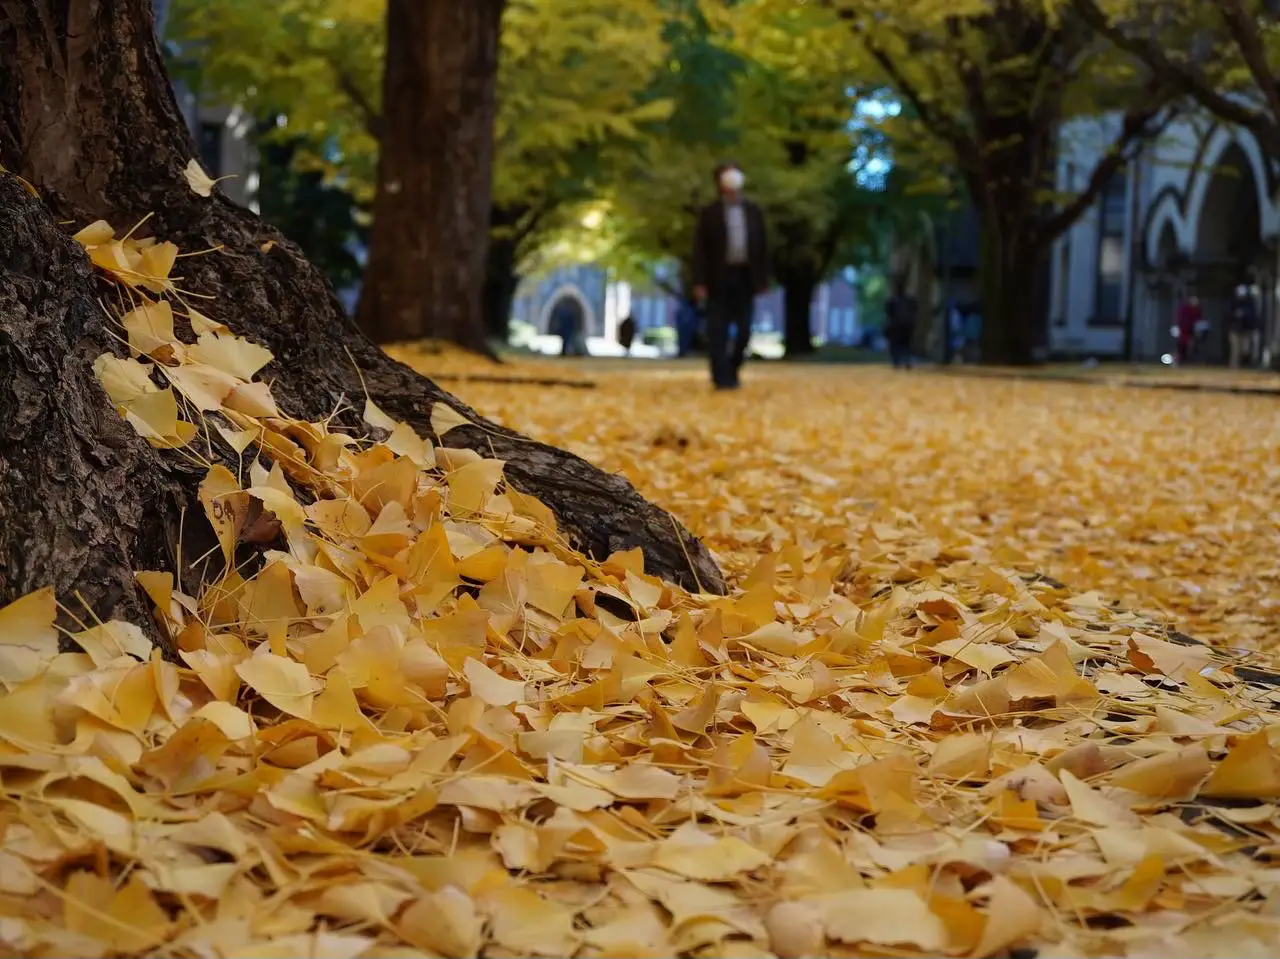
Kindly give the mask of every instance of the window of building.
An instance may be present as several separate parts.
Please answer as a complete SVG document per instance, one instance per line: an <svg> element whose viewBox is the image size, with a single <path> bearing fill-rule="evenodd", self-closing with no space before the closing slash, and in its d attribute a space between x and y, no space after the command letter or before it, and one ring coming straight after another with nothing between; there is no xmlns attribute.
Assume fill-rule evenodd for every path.
<svg viewBox="0 0 1280 959"><path fill-rule="evenodd" d="M201 122L198 128L198 146L201 164L207 174L212 178L216 178L222 175L221 164L223 126L221 123Z"/></svg>
<svg viewBox="0 0 1280 959"><path fill-rule="evenodd" d="M1096 298L1093 321L1095 325L1115 325L1122 322L1126 259L1125 239L1128 178L1118 174L1113 176L1104 189L1099 200L1099 241L1096 288Z"/></svg>

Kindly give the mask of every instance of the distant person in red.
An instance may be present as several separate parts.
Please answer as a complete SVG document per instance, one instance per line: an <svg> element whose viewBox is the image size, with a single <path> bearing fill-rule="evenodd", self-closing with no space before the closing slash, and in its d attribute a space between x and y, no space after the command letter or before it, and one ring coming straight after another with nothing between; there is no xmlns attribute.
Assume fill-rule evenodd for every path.
<svg viewBox="0 0 1280 959"><path fill-rule="evenodd" d="M1201 306L1198 297L1191 295L1185 295L1179 303L1176 316L1177 348L1177 361L1179 365L1185 364L1190 358L1198 325L1203 317Z"/></svg>

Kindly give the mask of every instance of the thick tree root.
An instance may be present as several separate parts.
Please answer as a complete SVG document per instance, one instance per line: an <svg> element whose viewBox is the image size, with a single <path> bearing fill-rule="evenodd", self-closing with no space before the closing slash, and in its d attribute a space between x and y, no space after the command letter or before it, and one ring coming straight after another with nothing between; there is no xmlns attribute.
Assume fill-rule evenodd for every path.
<svg viewBox="0 0 1280 959"><path fill-rule="evenodd" d="M0 361L6 374L0 381L0 605L42 586L51 585L68 608L63 625L112 619L148 624L148 602L134 582L135 570L173 571L184 590L195 595L205 569L192 567L216 543L198 502L197 488L207 469L182 451L155 450L119 416L95 378L93 361L104 352L126 352L103 306L103 287L80 246L58 227L47 208L12 175L0 174ZM266 375L282 408L292 415L319 421L337 410L358 431L363 386L384 411L429 436L432 405L443 401L475 424L449 430L446 442L506 460L508 482L552 507L563 531L580 548L598 558L639 545L645 552L648 571L683 584L722 592L723 582L706 549L664 512L641 498L625 480L598 470L577 457L492 424L412 371L388 358L347 326L327 335L310 316L299 336L286 334L284 319L259 331L218 311L234 330L265 343L278 357ZM286 248L290 260L259 253L266 280L257 288L274 303L285 295L303 296L285 263L306 263ZM219 460L217 442L201 453ZM318 284L307 292L323 298L327 292ZM219 254L200 259L207 271ZM229 263L248 269L244 260L232 257ZM210 287L220 278L210 270Z"/></svg>
<svg viewBox="0 0 1280 959"><path fill-rule="evenodd" d="M0 88L11 94L0 99L0 164L35 186L52 216L8 188L0 215L6 288L0 320L6 361L24 374L5 390L5 475L0 476L0 556L22 565L3 574L0 601L40 581L60 584L60 596L85 588L85 600L100 616L123 601L127 578L122 563L153 565L163 557L128 553L131 540L182 524L178 456L117 448L123 424L100 425L116 414L85 380L85 360L118 344L104 331L84 258L54 220L81 226L101 217L123 232L146 220L140 232L174 242L185 255L174 271L184 298L237 333L270 349L276 360L261 373L285 414L359 431L366 396L389 415L432 439L431 408L443 402L475 425L451 430L442 442L506 460L510 485L545 502L572 544L595 559L633 546L643 549L647 571L687 587L723 593L723 578L711 554L669 514L643 499L629 483L570 454L490 423L430 381L389 357L355 328L324 279L293 244L250 212L217 195L198 195L182 172L197 152L171 92L155 38L150 0L120 0L112 4L72 4L69 11L46 3L6 5L0 20ZM48 495L75 488L88 508L77 526L51 501L33 511L32 496L11 489L29 483L30 460L43 442L66 447L52 455ZM89 559L62 556L69 538L82 539ZM53 427L41 425L61 402ZM80 391L72 401L58 399L67 390ZM91 483L84 478L95 469L105 475ZM163 537L176 553L176 534ZM81 562L84 575L70 573Z"/></svg>

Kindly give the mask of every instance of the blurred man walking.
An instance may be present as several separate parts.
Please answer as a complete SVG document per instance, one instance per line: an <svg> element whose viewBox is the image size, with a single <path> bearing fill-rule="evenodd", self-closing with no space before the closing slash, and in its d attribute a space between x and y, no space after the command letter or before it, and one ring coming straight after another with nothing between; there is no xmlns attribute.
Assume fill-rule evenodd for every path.
<svg viewBox="0 0 1280 959"><path fill-rule="evenodd" d="M769 281L765 220L759 207L742 196L745 177L736 164L718 165L713 174L721 197L701 211L696 228L693 255L693 280L695 299L705 305L711 376L715 389L736 389L740 383L740 373L751 332L755 296L767 292Z"/></svg>
<svg viewBox="0 0 1280 959"><path fill-rule="evenodd" d="M1248 285L1242 282L1236 288L1230 305L1228 322L1229 344L1229 360L1231 368L1238 368L1242 365L1253 365L1257 359L1261 323L1257 303Z"/></svg>

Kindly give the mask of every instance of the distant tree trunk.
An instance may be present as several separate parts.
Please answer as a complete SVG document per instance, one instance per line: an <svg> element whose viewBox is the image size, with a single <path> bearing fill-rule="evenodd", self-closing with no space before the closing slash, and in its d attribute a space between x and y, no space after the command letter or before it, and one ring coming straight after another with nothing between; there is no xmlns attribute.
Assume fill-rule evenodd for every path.
<svg viewBox="0 0 1280 959"><path fill-rule="evenodd" d="M516 291L521 278L517 270L517 242L513 239L498 235L490 238L484 287L484 315L486 331L489 338L504 343L509 342L511 313Z"/></svg>
<svg viewBox="0 0 1280 959"><path fill-rule="evenodd" d="M387 45L383 83L383 134L380 140L378 186L368 267L356 318L362 328L379 343L429 337L455 342L469 349L487 353L484 316L484 293L491 199L496 78L501 17L506 0L389 0L387 7Z"/></svg>
<svg viewBox="0 0 1280 959"><path fill-rule="evenodd" d="M1041 345L1039 284L1043 275L1043 253L1030 237L1006 224L983 221L982 228L979 284L982 310L981 360L984 364L1021 366L1035 363L1037 347Z"/></svg>
<svg viewBox="0 0 1280 959"><path fill-rule="evenodd" d="M708 550L667 514L641 498L625 479L485 420L435 384L389 358L351 324L324 278L292 243L254 214L217 194L205 198L190 190L182 171L196 150L174 99L154 35L151 0L0 0L0 164L32 184L42 199L34 199L11 174L0 173L0 569L0 606L38 585L52 585L67 602L82 598L94 617L138 619L146 605L132 584L135 569L169 569L191 593L198 590L186 563L205 552L211 535L194 495L203 471L149 445L123 424L88 369L94 355L121 349L99 306L117 293L98 286L84 254L59 226L105 218L123 232L146 218L143 233L174 241L184 252L211 251L179 260L182 289L214 298L200 302L204 312L271 350L276 359L262 372L285 415L367 433L357 414L365 391L388 414L438 442L505 459L510 486L547 503L570 542L599 559L618 549L643 548L649 571L685 585L723 592L723 579ZM477 423L434 436L430 412L440 401ZM213 459L229 454L214 437Z"/></svg>
<svg viewBox="0 0 1280 959"><path fill-rule="evenodd" d="M813 353L811 315L812 298L826 263L820 264L814 256L814 247L817 242L810 223L802 220L781 218L774 225L774 234L777 238L776 248L772 258L774 279L784 290L784 345L786 356L791 358Z"/></svg>
<svg viewBox="0 0 1280 959"><path fill-rule="evenodd" d="M1045 202L1045 194L1052 186L1056 160L1056 127L1049 118L1061 115L1055 109L1040 116L995 116L988 131L995 144L984 155L982 165L963 170L979 219L979 281L982 311L981 360L984 364L1029 365L1036 361L1036 348L1041 345L1043 320L1038 292L1050 241L1046 239L1045 225L1054 208Z"/></svg>
<svg viewBox="0 0 1280 959"><path fill-rule="evenodd" d="M784 341L785 355L789 358L813 354L814 350L811 318L813 297L818 285L818 277L810 271L797 270L784 273L780 270L778 274L783 287L784 299Z"/></svg>

